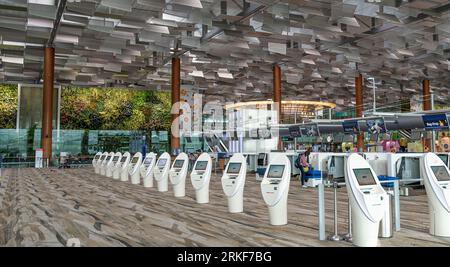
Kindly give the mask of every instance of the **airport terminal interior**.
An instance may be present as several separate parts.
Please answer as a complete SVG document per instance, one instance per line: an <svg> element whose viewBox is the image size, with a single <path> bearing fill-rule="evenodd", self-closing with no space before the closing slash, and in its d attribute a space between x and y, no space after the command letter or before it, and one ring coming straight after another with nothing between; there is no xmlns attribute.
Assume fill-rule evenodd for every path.
<svg viewBox="0 0 450 267"><path fill-rule="evenodd" d="M450 1L442 0L72 0L0 0L0 246L15 247L335 247L450 247Z"/></svg>

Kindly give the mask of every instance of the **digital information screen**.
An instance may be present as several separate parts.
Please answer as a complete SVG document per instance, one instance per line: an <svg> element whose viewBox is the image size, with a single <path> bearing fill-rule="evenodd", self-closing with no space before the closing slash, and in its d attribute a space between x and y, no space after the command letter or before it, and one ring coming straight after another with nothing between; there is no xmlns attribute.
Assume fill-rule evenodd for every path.
<svg viewBox="0 0 450 267"><path fill-rule="evenodd" d="M368 129L368 132L372 134L386 133L386 128L385 123L383 118L377 118L375 119L367 119L366 121L366 125Z"/></svg>
<svg viewBox="0 0 450 267"><path fill-rule="evenodd" d="M344 132L345 133L349 134L350 133L358 133L359 131L358 121L356 120L350 120L348 121L343 121L342 124Z"/></svg>
<svg viewBox="0 0 450 267"><path fill-rule="evenodd" d="M128 157L124 156L123 156L121 160L122 163L126 162L126 161Z"/></svg>
<svg viewBox="0 0 450 267"><path fill-rule="evenodd" d="M152 158L146 158L144 162L144 166L149 167L152 162Z"/></svg>
<svg viewBox="0 0 450 267"><path fill-rule="evenodd" d="M438 181L450 181L450 175L445 166L431 166L431 168L435 176Z"/></svg>
<svg viewBox="0 0 450 267"><path fill-rule="evenodd" d="M260 160L264 159L266 154L265 153L261 153L258 155L258 159L262 159Z"/></svg>
<svg viewBox="0 0 450 267"><path fill-rule="evenodd" d="M353 171L360 186L372 185L376 185L376 183L375 178L374 178L370 169L371 168L362 168L360 169L353 169Z"/></svg>
<svg viewBox="0 0 450 267"><path fill-rule="evenodd" d="M230 163L228 164L227 173L230 174L239 174L241 167L242 164L240 163Z"/></svg>
<svg viewBox="0 0 450 267"><path fill-rule="evenodd" d="M195 166L195 170L206 170L206 169L208 162L209 161L197 161L196 165Z"/></svg>
<svg viewBox="0 0 450 267"><path fill-rule="evenodd" d="M448 162L448 155L443 154L439 154L438 156L446 165Z"/></svg>
<svg viewBox="0 0 450 267"><path fill-rule="evenodd" d="M139 157L133 157L131 163L135 164L136 163L139 161Z"/></svg>
<svg viewBox="0 0 450 267"><path fill-rule="evenodd" d="M103 161L104 160L106 156L104 156L104 155L100 157L100 161Z"/></svg>
<svg viewBox="0 0 450 267"><path fill-rule="evenodd" d="M159 167L164 167L167 161L167 159L163 158L165 159L159 159L157 165Z"/></svg>
<svg viewBox="0 0 450 267"><path fill-rule="evenodd" d="M286 165L270 165L270 167L268 173L267 178L282 178L285 166Z"/></svg>
<svg viewBox="0 0 450 267"><path fill-rule="evenodd" d="M111 158L111 156L108 156L106 159L106 161L109 161Z"/></svg>
<svg viewBox="0 0 450 267"><path fill-rule="evenodd" d="M97 155L93 158L96 160L101 156L99 155Z"/></svg>
<svg viewBox="0 0 450 267"><path fill-rule="evenodd" d="M113 161L116 162L118 161L119 157L120 156L114 156Z"/></svg>
<svg viewBox="0 0 450 267"><path fill-rule="evenodd" d="M181 168L183 166L184 162L184 160L183 160L177 159L179 160L175 160L174 165L173 167L176 168Z"/></svg>

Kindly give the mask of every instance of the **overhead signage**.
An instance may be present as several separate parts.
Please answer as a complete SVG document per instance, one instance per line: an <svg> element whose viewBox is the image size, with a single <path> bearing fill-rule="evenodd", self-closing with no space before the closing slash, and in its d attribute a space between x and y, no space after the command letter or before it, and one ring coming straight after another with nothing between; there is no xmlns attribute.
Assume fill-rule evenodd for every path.
<svg viewBox="0 0 450 267"><path fill-rule="evenodd" d="M305 124L300 126L301 134L303 136L310 137L319 136L320 134L317 124Z"/></svg>
<svg viewBox="0 0 450 267"><path fill-rule="evenodd" d="M301 137L300 127L298 126L290 126L289 128L289 132L290 136L294 138L297 137Z"/></svg>
<svg viewBox="0 0 450 267"><path fill-rule="evenodd" d="M385 123L383 118L372 118L366 120L366 125L369 133L373 134L386 133L386 128Z"/></svg>
<svg viewBox="0 0 450 267"><path fill-rule="evenodd" d="M449 125L447 115L442 113L443 114L437 114L423 115L422 117L425 127L426 130L449 130Z"/></svg>
<svg viewBox="0 0 450 267"><path fill-rule="evenodd" d="M348 121L343 121L342 124L344 131L344 133L358 133L359 131L358 121L356 120L346 120Z"/></svg>

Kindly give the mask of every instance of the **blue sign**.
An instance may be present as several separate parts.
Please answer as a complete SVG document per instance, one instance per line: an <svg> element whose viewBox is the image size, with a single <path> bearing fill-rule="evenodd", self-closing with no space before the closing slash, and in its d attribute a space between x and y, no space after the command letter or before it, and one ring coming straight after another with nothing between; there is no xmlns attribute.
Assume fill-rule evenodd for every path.
<svg viewBox="0 0 450 267"><path fill-rule="evenodd" d="M386 133L386 128L385 123L383 118L376 118L374 119L367 119L366 121L366 125L368 129L368 132L372 134Z"/></svg>
<svg viewBox="0 0 450 267"><path fill-rule="evenodd" d="M422 117L425 127L426 130L445 130L449 129L449 125L448 120L446 114L433 114L429 115L423 115Z"/></svg>
<svg viewBox="0 0 450 267"><path fill-rule="evenodd" d="M358 121L356 120L349 120L347 121L343 121L342 124L344 131L344 133L358 133L359 131Z"/></svg>

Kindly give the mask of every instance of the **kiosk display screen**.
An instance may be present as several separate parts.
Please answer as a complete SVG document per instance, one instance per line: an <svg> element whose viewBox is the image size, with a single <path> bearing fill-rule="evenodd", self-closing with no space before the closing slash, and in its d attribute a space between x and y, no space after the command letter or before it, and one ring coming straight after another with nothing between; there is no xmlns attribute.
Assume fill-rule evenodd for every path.
<svg viewBox="0 0 450 267"><path fill-rule="evenodd" d="M445 166L431 166L431 168L435 176L438 181L450 181L450 175Z"/></svg>
<svg viewBox="0 0 450 267"><path fill-rule="evenodd" d="M183 164L184 164L184 160L182 160L178 159L177 161L176 159L173 167L176 168L182 168Z"/></svg>
<svg viewBox="0 0 450 267"><path fill-rule="evenodd" d="M133 157L131 163L134 164L138 162L139 161L139 157Z"/></svg>
<svg viewBox="0 0 450 267"><path fill-rule="evenodd" d="M282 178L285 166L286 165L270 165L270 166L267 177L270 178Z"/></svg>
<svg viewBox="0 0 450 267"><path fill-rule="evenodd" d="M123 163L127 161L128 157L124 156L123 158L122 156L121 162Z"/></svg>
<svg viewBox="0 0 450 267"><path fill-rule="evenodd" d="M448 155L445 155L441 154L437 156L446 164L448 163Z"/></svg>
<svg viewBox="0 0 450 267"><path fill-rule="evenodd" d="M114 162L117 162L119 158L119 156L114 156L113 159Z"/></svg>
<svg viewBox="0 0 450 267"><path fill-rule="evenodd" d="M100 161L103 161L104 160L106 156L104 156L104 155L100 157Z"/></svg>
<svg viewBox="0 0 450 267"><path fill-rule="evenodd" d="M144 162L144 166L149 167L152 162L152 158L146 158Z"/></svg>
<svg viewBox="0 0 450 267"><path fill-rule="evenodd" d="M196 165L195 166L195 170L206 170L206 169L208 162L209 161L197 161Z"/></svg>
<svg viewBox="0 0 450 267"><path fill-rule="evenodd" d="M101 156L99 155L97 155L93 158L96 160Z"/></svg>
<svg viewBox="0 0 450 267"><path fill-rule="evenodd" d="M163 158L164 159L159 159L157 165L159 167L164 167L167 161L167 159Z"/></svg>
<svg viewBox="0 0 450 267"><path fill-rule="evenodd" d="M106 159L106 161L109 161L111 158L111 156L108 156Z"/></svg>
<svg viewBox="0 0 450 267"><path fill-rule="evenodd" d="M360 169L353 169L353 171L360 186L372 185L376 185L376 182L370 169L371 168L362 168Z"/></svg>
<svg viewBox="0 0 450 267"><path fill-rule="evenodd" d="M228 164L227 173L232 174L239 174L241 167L242 164L240 163L230 163Z"/></svg>

